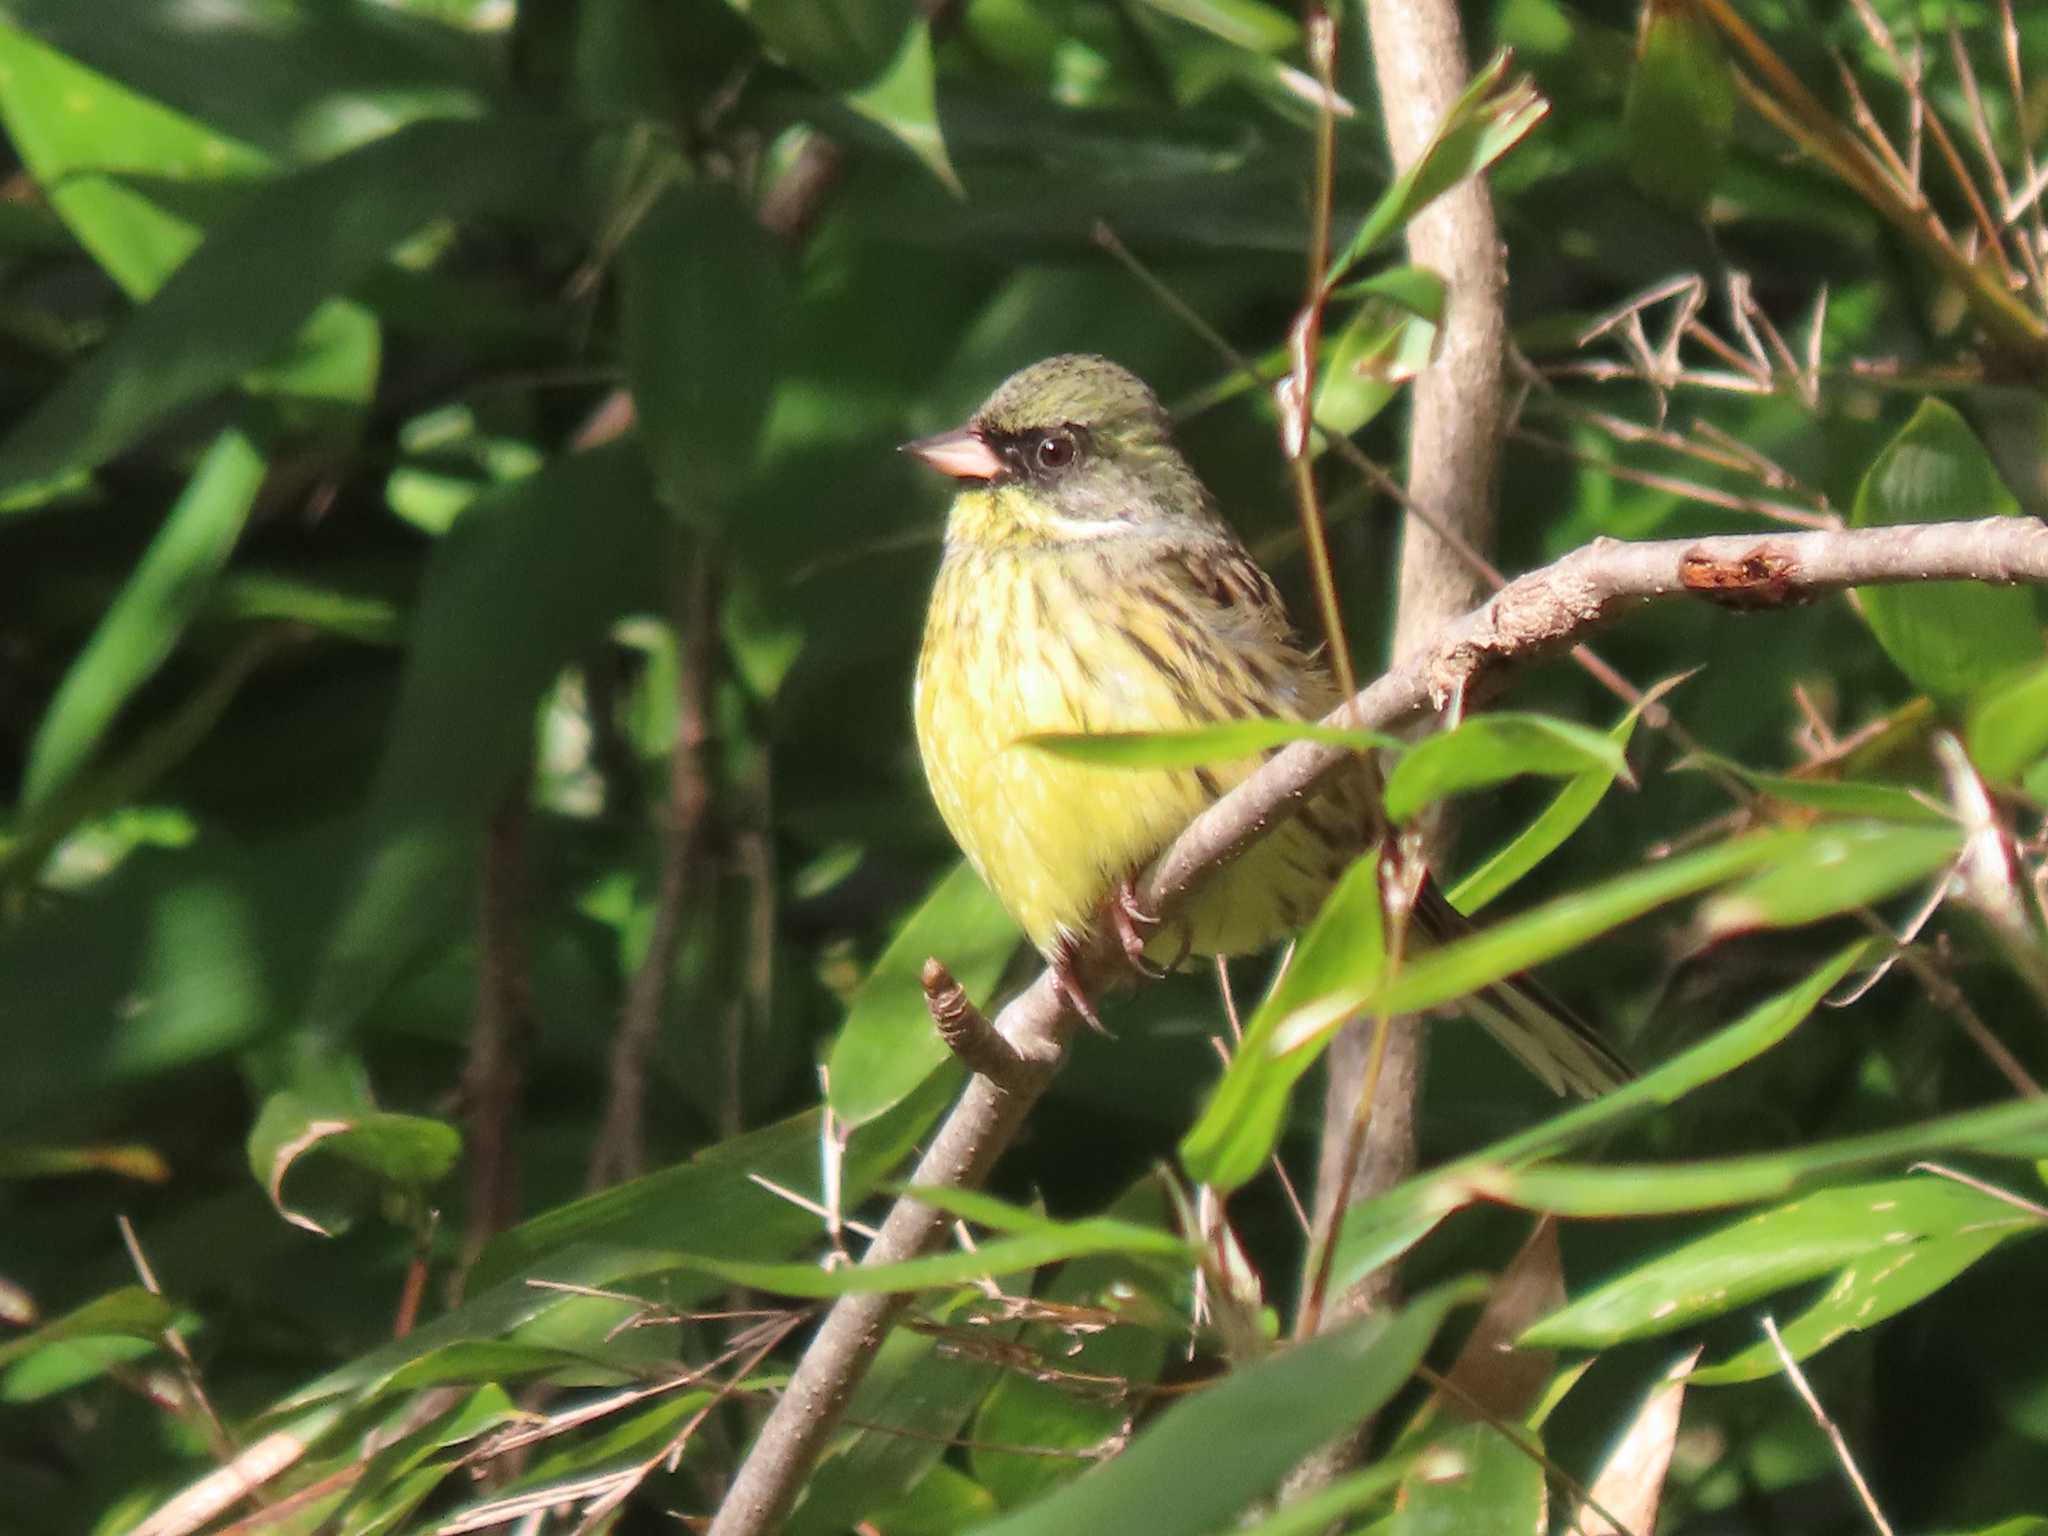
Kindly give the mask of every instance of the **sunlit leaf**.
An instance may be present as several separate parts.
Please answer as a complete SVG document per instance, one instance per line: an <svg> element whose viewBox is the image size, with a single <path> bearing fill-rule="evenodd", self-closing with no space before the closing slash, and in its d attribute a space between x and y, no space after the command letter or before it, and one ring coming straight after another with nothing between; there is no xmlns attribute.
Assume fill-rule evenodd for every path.
<svg viewBox="0 0 2048 1536"><path fill-rule="evenodd" d="M1612 765L1601 765L1576 775L1523 831L1461 878L1446 894L1453 908L1471 917L1555 852L1592 813L1620 774ZM1638 703L1607 734L1609 739L1625 754L1644 705Z"/></svg>
<svg viewBox="0 0 2048 1536"><path fill-rule="evenodd" d="M1383 194L1329 268L1327 283L1334 286L1348 276L1355 265L1399 232L1424 207L1467 176L1479 173L1515 146L1548 114L1548 104L1525 77L1508 81L1509 58L1502 53L1483 68L1449 109L1416 161Z"/></svg>
<svg viewBox="0 0 2048 1536"><path fill-rule="evenodd" d="M215 439L136 568L61 683L31 743L22 796L24 808L45 801L90 760L122 706L170 655L188 625L208 601L211 583L232 552L268 468L256 445L232 428Z"/></svg>
<svg viewBox="0 0 2048 1536"><path fill-rule="evenodd" d="M1980 697L1970 713L1966 740L1972 761L1986 778L1996 783L2012 783L2024 770L2048 753L2048 665L2036 669Z"/></svg>
<svg viewBox="0 0 2048 1536"><path fill-rule="evenodd" d="M1339 1292L1408 1249L1448 1214L1474 1198L1461 1177L1470 1168L1518 1166L1679 1101L1694 1090L1733 1072L1785 1039L1866 955L1867 945L1859 943L1839 952L1810 976L1656 1069L1594 1100L1574 1107L1443 1168L1411 1179L1380 1196L1351 1207L1340 1227L1332 1267L1332 1284Z"/></svg>
<svg viewBox="0 0 2048 1536"><path fill-rule="evenodd" d="M1452 729L1426 738L1401 758L1388 777L1385 794L1386 814L1399 824L1435 801L1527 774L1564 777L1600 770L1625 780L1630 779L1623 745L1609 736L1566 721L1530 714L1492 713L1470 717Z"/></svg>
<svg viewBox="0 0 2048 1536"><path fill-rule="evenodd" d="M49 1345L103 1337L158 1339L173 1317L173 1307L162 1297L138 1285L116 1289L36 1328L33 1332L0 1342L0 1367L8 1366Z"/></svg>
<svg viewBox="0 0 2048 1536"><path fill-rule="evenodd" d="M1919 1298L1895 1284L1900 1276L1923 1268L1942 1272L1936 1286L2002 1241L2042 1229L2043 1220L1978 1190L1931 1175L1821 1190L1764 1211L1645 1263L1595 1289L1523 1333L1524 1344L1599 1347L1685 1328L1787 1287L1832 1274L1838 1282L1819 1304L1827 1308L1829 1337L1866 1325ZM1766 1342L1761 1351L1744 1352L1741 1368L1696 1372L1695 1380L1750 1380L1775 1370L1775 1357ZM1961 1235L1971 1240L1957 1253L1945 1249Z"/></svg>
<svg viewBox="0 0 2048 1536"><path fill-rule="evenodd" d="M1706 934L1719 935L1764 927L1797 926L1884 899L1928 877L1955 858L1961 847L1961 831L1953 826L1896 826L1876 822L1818 826L1790 843L1759 873L1705 902L1699 919Z"/></svg>
<svg viewBox="0 0 2048 1536"><path fill-rule="evenodd" d="M1263 1168L1283 1129L1293 1086L1317 1059L1322 1046L1377 983L1385 965L1382 899L1377 858L1357 859L1326 899L1280 982L1254 1014L1225 1073L1194 1126L1181 1138L1180 1158L1192 1178L1226 1192L1240 1187ZM1301 1037L1307 1045L1282 1045L1283 1037Z"/></svg>
<svg viewBox="0 0 2048 1536"><path fill-rule="evenodd" d="M1863 1167L1953 1150L1970 1150L1987 1156L2032 1157L2048 1131L2048 1102L2029 1100L1920 1121L1892 1130L1811 1145L1786 1152L1661 1165L1572 1166L1559 1164L1517 1169L1475 1168L1465 1180L1470 1197L1495 1200L1566 1216L1609 1217L1711 1209L1784 1196L1804 1182Z"/></svg>
<svg viewBox="0 0 2048 1536"><path fill-rule="evenodd" d="M1016 744L1092 765L1136 769L1183 768L1230 762L1305 739L1362 751L1380 749L1399 750L1404 743L1382 734L1279 719L1247 719L1191 728L1148 731L1088 733L1037 733L1020 737Z"/></svg>

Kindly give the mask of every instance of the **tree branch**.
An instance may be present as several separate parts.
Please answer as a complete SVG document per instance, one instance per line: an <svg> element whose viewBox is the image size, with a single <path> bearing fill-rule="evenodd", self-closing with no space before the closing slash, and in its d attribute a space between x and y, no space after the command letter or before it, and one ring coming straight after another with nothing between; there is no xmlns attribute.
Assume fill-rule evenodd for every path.
<svg viewBox="0 0 2048 1536"><path fill-rule="evenodd" d="M2048 585L2048 523L2016 515L1975 522L1717 537L1635 544L1602 539L1513 582L1476 610L1449 624L1330 717L1332 722L1384 730L1470 689L1480 678L1569 645L1596 627L1651 601L1691 595L1747 611L1792 605L1851 586L1957 580ZM777 1529L886 1332L901 1297L854 1294L834 1303L768 1419L711 1527L712 1536L757 1536ZM993 1026L1039 1070L1001 1087L980 1076L971 1082L912 1175L912 1184L971 1188L983 1179L1056 1072L1073 1027L1046 972L1002 1010ZM1321 779L1344 760L1348 749L1302 741L1287 748L1192 822L1148 873L1138 896L1149 909L1172 915L1198 885L1298 811ZM940 1239L950 1218L907 1195L897 1201L862 1262L873 1266L916 1257ZM1114 975L1115 959L1099 949L1081 959L1084 984Z"/></svg>

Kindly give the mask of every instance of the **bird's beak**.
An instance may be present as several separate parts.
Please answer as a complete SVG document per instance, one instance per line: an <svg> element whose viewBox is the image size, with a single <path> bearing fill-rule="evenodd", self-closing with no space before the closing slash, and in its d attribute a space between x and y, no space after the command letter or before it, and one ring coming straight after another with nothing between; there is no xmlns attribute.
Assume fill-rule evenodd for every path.
<svg viewBox="0 0 2048 1536"><path fill-rule="evenodd" d="M912 454L943 473L957 479L992 480L1004 471L1003 461L974 428L970 426L954 429L903 444L901 451Z"/></svg>

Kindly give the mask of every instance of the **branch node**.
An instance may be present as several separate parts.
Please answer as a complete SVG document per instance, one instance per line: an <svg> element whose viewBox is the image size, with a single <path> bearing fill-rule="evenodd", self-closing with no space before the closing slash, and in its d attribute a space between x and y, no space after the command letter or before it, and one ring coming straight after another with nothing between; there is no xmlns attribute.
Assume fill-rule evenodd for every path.
<svg viewBox="0 0 2048 1536"><path fill-rule="evenodd" d="M1039 1067L1038 1063L1016 1046L980 1011L940 959L928 956L920 976L928 1010L943 1042L970 1071L988 1079L1000 1088L1014 1090Z"/></svg>

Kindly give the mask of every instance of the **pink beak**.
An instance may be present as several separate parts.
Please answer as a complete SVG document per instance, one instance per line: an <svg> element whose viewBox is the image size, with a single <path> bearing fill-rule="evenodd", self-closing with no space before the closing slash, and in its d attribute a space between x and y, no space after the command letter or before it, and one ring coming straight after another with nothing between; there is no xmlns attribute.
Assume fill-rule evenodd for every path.
<svg viewBox="0 0 2048 1536"><path fill-rule="evenodd" d="M1003 473L1005 466L1002 460L973 427L963 427L923 438L902 445L902 451L911 453L948 476L958 479L991 480Z"/></svg>

